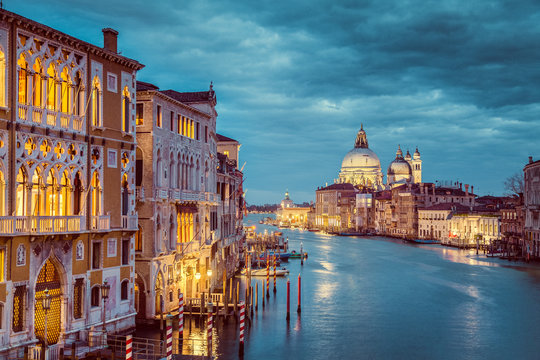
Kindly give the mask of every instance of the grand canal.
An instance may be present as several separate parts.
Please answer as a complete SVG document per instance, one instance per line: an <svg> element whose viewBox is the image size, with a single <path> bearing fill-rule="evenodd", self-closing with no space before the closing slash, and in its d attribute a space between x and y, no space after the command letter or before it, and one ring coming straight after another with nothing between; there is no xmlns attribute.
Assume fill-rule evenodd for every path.
<svg viewBox="0 0 540 360"><path fill-rule="evenodd" d="M291 287L291 320L286 322L286 278L278 279L277 294L272 294L265 309L260 306L246 332L245 359L344 359L348 358L405 359L534 359L540 356L540 266L478 256L472 252L432 245L410 245L398 240L379 238L337 237L297 230L283 230L283 235L289 238L290 248L299 250L301 241L309 257L302 267L299 260L291 260L285 264L290 271ZM218 321L218 331L215 335L214 355L220 359L238 359L238 331L234 320L224 324ZM302 313L298 317L296 311L297 275L302 275ZM204 339L203 323L191 322L191 339ZM249 215L244 222L257 226L257 231L277 229L257 223L263 215Z"/></svg>

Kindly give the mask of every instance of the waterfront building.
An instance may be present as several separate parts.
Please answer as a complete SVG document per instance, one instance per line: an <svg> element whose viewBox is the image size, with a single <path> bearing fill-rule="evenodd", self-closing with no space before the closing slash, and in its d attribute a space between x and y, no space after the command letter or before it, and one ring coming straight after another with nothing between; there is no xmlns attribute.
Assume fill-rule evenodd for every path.
<svg viewBox="0 0 540 360"><path fill-rule="evenodd" d="M449 231L448 245L466 248L474 248L479 247L484 248L493 244L500 239L500 214L498 210L493 210L482 207L478 207L464 211L455 211L451 217L448 225Z"/></svg>
<svg viewBox="0 0 540 360"><path fill-rule="evenodd" d="M449 224L453 213L458 212L462 213L468 210L469 208L458 203L440 203L427 207L418 209L418 237L421 239L437 240L446 245L451 245L449 241Z"/></svg>
<svg viewBox="0 0 540 360"><path fill-rule="evenodd" d="M374 231L375 225L375 210L374 206L373 193L360 193L356 195L355 222L355 230L365 232L370 231Z"/></svg>
<svg viewBox="0 0 540 360"><path fill-rule="evenodd" d="M529 257L540 258L540 160L533 161L533 157L529 157L529 163L524 168L524 215L525 215L523 248L524 248Z"/></svg>
<svg viewBox="0 0 540 360"><path fill-rule="evenodd" d="M294 203L290 198L288 190L285 192L285 196L283 200L281 201L280 206L281 209L290 208L295 207Z"/></svg>
<svg viewBox="0 0 540 360"><path fill-rule="evenodd" d="M244 237L243 230L243 217L245 205L243 194L243 172L238 168L240 143L235 140L216 133L218 162L217 175L217 192L221 200L217 209L217 216L220 223L213 236L220 241L213 242L211 251L212 271L216 274L211 277L211 288L215 291L219 289L225 292L222 280L226 280L234 276L239 264L239 257L243 244Z"/></svg>
<svg viewBox="0 0 540 360"><path fill-rule="evenodd" d="M500 208L500 212L501 240L506 251L509 255L516 256L522 256L526 255L522 247L524 222L525 222L523 203L523 194L520 195L513 198L506 204Z"/></svg>
<svg viewBox="0 0 540 360"><path fill-rule="evenodd" d="M135 75L143 66L136 61L120 55L117 49L117 31L103 28L104 48L93 45L8 11L0 9L0 275L0 357L19 358L23 356L23 347L42 349L46 341L48 345L47 358L57 358L59 349L72 342L87 342L105 327L108 333L127 331L135 326L133 237L137 227L134 186L135 178ZM51 299L48 312L43 307L43 298ZM106 299L101 297L105 289L109 289Z"/></svg>
<svg viewBox="0 0 540 360"><path fill-rule="evenodd" d="M392 194L391 190L382 190L384 191L375 192L373 202L374 200L373 208L374 206L374 226L376 234L385 235L389 235L392 225L393 217Z"/></svg>
<svg viewBox="0 0 540 360"><path fill-rule="evenodd" d="M285 193L285 198L281 201L280 206L276 211L276 220L279 221L281 225L287 226L302 227L309 227L311 223L309 221L309 214L314 212L313 206L296 206L290 198L288 190Z"/></svg>
<svg viewBox="0 0 540 360"><path fill-rule="evenodd" d="M315 222L316 227L325 231L338 232L349 229L356 229L354 212L356 205L356 194L360 192L356 187L349 183L339 183L317 189L316 193Z"/></svg>
<svg viewBox="0 0 540 360"><path fill-rule="evenodd" d="M136 262L136 282L135 297L138 316L141 320L153 319L178 307L178 296L181 291L185 298L198 297L201 292L210 290L212 282L212 263L222 227L218 218L219 196L216 189L217 179L216 169L218 165L215 129L217 114L215 110L216 98L213 90L193 93L182 93L171 90L162 91L156 85L137 81L137 131L139 142L136 155L137 169L136 179L137 205L139 224L135 246Z"/></svg>

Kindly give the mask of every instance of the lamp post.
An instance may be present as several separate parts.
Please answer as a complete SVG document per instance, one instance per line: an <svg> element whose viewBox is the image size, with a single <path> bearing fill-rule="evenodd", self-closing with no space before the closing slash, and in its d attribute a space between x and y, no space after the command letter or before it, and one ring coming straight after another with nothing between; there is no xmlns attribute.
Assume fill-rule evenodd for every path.
<svg viewBox="0 0 540 360"><path fill-rule="evenodd" d="M101 293L103 300L103 310L102 314L103 330L103 335L104 335L103 339L105 340L106 330L106 326L105 322L106 318L105 313L106 313L105 304L107 297L108 299L110 289L110 285L108 283L106 279L103 284L102 286L101 284Z"/></svg>
<svg viewBox="0 0 540 360"><path fill-rule="evenodd" d="M47 323L48 311L50 310L51 300L52 300L48 290L47 287L44 291L44 294L42 298L42 307L45 312L45 317L44 338L44 351L46 351L48 346L47 333Z"/></svg>

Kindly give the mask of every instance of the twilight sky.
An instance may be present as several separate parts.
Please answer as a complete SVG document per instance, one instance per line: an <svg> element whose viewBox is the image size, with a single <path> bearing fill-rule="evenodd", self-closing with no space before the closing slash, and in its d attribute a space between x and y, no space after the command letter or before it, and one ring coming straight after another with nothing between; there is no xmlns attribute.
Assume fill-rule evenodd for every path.
<svg viewBox="0 0 540 360"><path fill-rule="evenodd" d="M204 91L213 80L218 100L218 132L241 141L240 165L244 164L246 197L249 204L278 203L287 187L294 202L314 200L316 188L337 178L343 157L352 147L361 122L367 133L370 147L380 157L383 174L394 157L398 145L413 152L418 145L423 161L423 181L456 180L474 185L476 194L503 194L503 179L523 168L530 154L538 160L540 127L540 5L537 1L323 0L238 0L156 1L136 0L4 0L4 8L102 47L102 27L112 27L120 32L118 46L121 53L146 65L137 79L153 83L161 88L182 91Z"/></svg>

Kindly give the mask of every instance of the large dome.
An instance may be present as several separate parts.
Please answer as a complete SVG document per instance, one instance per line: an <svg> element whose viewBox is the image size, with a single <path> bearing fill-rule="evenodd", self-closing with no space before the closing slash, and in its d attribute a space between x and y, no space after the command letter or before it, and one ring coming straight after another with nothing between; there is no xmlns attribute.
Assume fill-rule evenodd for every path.
<svg viewBox="0 0 540 360"><path fill-rule="evenodd" d="M350 169L350 168L370 170L373 169L380 169L380 160L374 152L368 148L354 148L347 153L342 162L342 170Z"/></svg>

